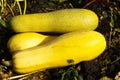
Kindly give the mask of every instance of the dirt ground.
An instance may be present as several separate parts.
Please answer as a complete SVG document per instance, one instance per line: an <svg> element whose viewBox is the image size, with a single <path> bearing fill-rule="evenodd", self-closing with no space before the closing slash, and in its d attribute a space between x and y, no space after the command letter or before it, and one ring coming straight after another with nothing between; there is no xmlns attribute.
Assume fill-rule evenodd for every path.
<svg viewBox="0 0 120 80"><path fill-rule="evenodd" d="M33 13L37 13L54 11L56 10L70 8L84 8L92 10L98 15L99 19L99 24L97 29L95 30L101 33L105 36L107 43L107 47L105 51L98 57L95 59L91 61L85 61L73 66L64 67L64 68L49 69L44 71L40 71L23 77L20 77L21 75L14 73L11 67L6 66L2 64L2 60L4 59L9 60L11 59L11 56L7 48L7 43L8 39L16 33L13 32L8 29L8 24L10 20L13 16L21 14L18 12L20 12L18 7L16 3L14 6L14 0L7 0L7 4L3 4L5 5L3 10L0 14L1 18L0 25L0 61L1 59L0 68L0 80L10 80L8 79L17 80L120 80L120 5L120 0L27 0L27 5L26 14ZM20 4L23 11L24 8L24 1L21 1ZM4 1L6 0L2 0Z"/></svg>

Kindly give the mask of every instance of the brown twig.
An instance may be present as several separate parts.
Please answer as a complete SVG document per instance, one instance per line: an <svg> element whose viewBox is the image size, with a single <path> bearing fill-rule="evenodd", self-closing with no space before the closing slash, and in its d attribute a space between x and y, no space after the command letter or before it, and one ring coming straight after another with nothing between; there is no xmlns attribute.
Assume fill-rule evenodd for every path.
<svg viewBox="0 0 120 80"><path fill-rule="evenodd" d="M92 0L89 2L84 6L82 7L84 8L88 7L90 5L95 2L96 2L96 0Z"/></svg>

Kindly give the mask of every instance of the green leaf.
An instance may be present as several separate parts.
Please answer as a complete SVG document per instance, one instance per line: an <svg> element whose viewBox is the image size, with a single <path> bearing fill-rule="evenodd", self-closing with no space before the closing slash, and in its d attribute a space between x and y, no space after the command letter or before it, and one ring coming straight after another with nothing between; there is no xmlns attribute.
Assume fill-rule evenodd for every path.
<svg viewBox="0 0 120 80"><path fill-rule="evenodd" d="M68 0L59 0L59 4L60 3L67 1Z"/></svg>
<svg viewBox="0 0 120 80"><path fill-rule="evenodd" d="M0 24L2 24L2 26L7 27L6 22L4 20L0 19Z"/></svg>

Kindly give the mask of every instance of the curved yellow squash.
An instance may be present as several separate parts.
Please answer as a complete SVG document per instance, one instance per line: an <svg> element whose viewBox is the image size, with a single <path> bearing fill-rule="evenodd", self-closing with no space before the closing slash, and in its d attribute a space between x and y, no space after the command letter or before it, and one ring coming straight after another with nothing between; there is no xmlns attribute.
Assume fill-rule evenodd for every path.
<svg viewBox="0 0 120 80"><path fill-rule="evenodd" d="M11 21L10 20L11 28L16 32L27 32L31 31L36 32L55 32L64 33L73 31L82 30L92 30L96 29L96 28L98 25L98 17L93 11L86 9L62 9L64 10L59 10L46 13L40 13L32 14L20 15L13 17Z"/></svg>
<svg viewBox="0 0 120 80"><path fill-rule="evenodd" d="M36 46L41 45L55 38L55 36L44 35L39 33L32 32L29 32L25 33L20 33L13 36L9 39L7 44L8 48L10 51L10 52L14 52L17 51L22 50Z"/></svg>
<svg viewBox="0 0 120 80"><path fill-rule="evenodd" d="M105 50L106 46L106 41L104 37L101 33L94 31L74 31L76 32L72 32L64 34L45 44L41 46L37 46L33 48L24 50L16 53L17 54L13 55L13 61L14 71L18 72L19 73L26 73L35 71L40 70L54 68L58 67L62 67L71 65L76 64L82 61L86 61L91 60L97 57L98 56Z"/></svg>

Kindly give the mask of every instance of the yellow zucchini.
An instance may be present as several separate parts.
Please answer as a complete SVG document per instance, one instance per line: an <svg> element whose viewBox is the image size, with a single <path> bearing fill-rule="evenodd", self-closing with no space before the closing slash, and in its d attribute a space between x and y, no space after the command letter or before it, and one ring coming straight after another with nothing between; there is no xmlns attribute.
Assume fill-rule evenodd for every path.
<svg viewBox="0 0 120 80"><path fill-rule="evenodd" d="M7 44L8 48L10 51L10 52L14 52L17 51L22 50L36 46L41 45L55 38L55 36L45 35L38 33L32 32L29 32L25 33L20 33L13 36L9 39Z"/></svg>
<svg viewBox="0 0 120 80"><path fill-rule="evenodd" d="M71 65L76 64L82 61L86 61L91 60L97 57L98 56L105 50L106 46L106 41L104 37L101 33L94 31L74 31L76 32L72 32L64 34L58 37L53 40L49 41L49 42L44 44L44 45L34 47L34 48L27 49L22 51L16 52L16 54L14 54L12 58L13 58L13 69L18 73L26 73L35 71L40 70L54 68L67 66Z"/></svg>
<svg viewBox="0 0 120 80"><path fill-rule="evenodd" d="M46 13L39 13L33 14L19 15L12 18L10 22L11 28L16 32L27 32L31 31L36 32L55 32L64 33L73 31L82 30L95 30L97 28L98 24L98 17L95 13L95 12L92 11L87 9L62 9L64 10L59 10Z"/></svg>

